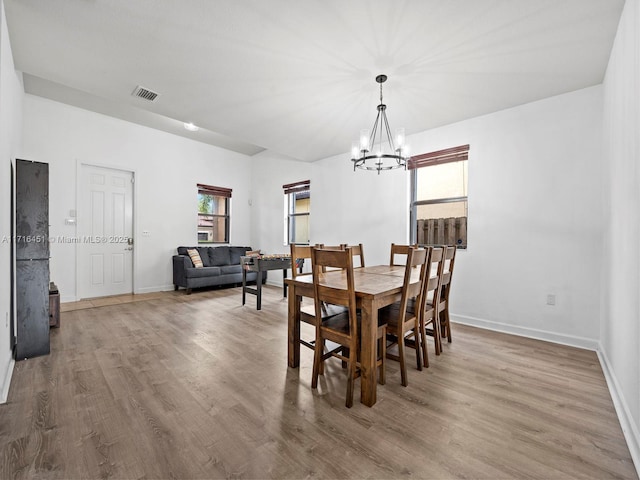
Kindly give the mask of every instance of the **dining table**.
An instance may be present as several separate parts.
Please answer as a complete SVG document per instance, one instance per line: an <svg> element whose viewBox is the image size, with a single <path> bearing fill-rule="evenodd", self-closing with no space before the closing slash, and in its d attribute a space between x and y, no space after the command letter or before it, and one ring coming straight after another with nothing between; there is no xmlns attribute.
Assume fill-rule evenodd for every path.
<svg viewBox="0 0 640 480"><path fill-rule="evenodd" d="M353 269L357 307L361 313L361 350L360 354L361 386L360 402L371 408L377 401L377 370L376 365L378 314L379 309L400 300L404 282L405 267L396 265L377 265ZM300 308L303 297L314 299L313 276L310 274L284 279L289 288L288 301L288 365L292 368L298 368L300 361ZM322 273L322 284L346 289L346 273L341 269ZM411 277L412 282L419 281L419 268Z"/></svg>

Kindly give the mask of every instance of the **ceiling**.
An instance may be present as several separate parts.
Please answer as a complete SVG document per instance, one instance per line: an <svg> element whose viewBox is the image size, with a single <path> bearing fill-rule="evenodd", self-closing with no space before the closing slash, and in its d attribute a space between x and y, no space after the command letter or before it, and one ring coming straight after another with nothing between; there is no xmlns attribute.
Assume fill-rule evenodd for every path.
<svg viewBox="0 0 640 480"><path fill-rule="evenodd" d="M16 69L24 73L24 91L251 155L266 149L304 161L312 161L348 151L362 128L372 128L379 92L374 76L384 72L389 78L383 87L390 127L404 127L409 134L601 83L625 0L145 0L4 0L7 20ZM160 94L154 103L130 95L138 84ZM198 132L186 132L182 122L192 122L201 128Z"/></svg>

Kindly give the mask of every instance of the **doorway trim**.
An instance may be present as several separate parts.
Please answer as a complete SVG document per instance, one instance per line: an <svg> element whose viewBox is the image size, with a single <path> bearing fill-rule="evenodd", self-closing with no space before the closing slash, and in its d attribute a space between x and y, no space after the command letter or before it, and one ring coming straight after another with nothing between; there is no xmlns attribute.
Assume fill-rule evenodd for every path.
<svg viewBox="0 0 640 480"><path fill-rule="evenodd" d="M132 190L132 236L134 240L132 254L132 293L137 294L137 255L136 255L138 239L137 232L138 219L137 214L137 171L128 167L115 164L109 164L76 159L76 170L75 174L76 178L75 201L76 221L78 217L78 212L81 208L79 199L82 197L81 188L82 166L105 168L105 169L116 170L131 173L133 181ZM74 245L75 255L75 290L74 294L76 302L82 299L79 296L80 262L80 254L77 243ZM76 223L75 229L76 239L78 234L78 227Z"/></svg>

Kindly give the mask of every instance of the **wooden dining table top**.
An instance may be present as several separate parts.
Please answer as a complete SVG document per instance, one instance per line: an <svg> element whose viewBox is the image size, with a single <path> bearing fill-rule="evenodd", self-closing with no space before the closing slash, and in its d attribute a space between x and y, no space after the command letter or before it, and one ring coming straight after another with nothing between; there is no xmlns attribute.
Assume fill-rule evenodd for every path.
<svg viewBox="0 0 640 480"><path fill-rule="evenodd" d="M396 265L377 265L369 267L354 268L354 285L356 294L363 294L376 295L395 288L402 288L404 281L405 267ZM326 286L338 288L346 288L346 273L342 270L335 270L322 273L320 277L321 283ZM289 284L296 282L301 286L306 285L313 285L313 277L310 273L306 275L299 275L294 279L288 278L284 281ZM419 281L419 269L412 273L411 282Z"/></svg>

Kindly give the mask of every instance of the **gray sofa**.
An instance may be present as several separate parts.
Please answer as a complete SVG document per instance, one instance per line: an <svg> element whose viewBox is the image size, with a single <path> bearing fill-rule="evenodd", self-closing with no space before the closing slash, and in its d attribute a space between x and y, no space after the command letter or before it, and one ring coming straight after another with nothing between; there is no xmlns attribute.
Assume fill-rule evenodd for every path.
<svg viewBox="0 0 640 480"><path fill-rule="evenodd" d="M173 255L173 282L176 291L181 287L187 289L187 294L191 293L193 288L207 287L212 286L242 284L242 269L240 257L252 249L248 247L227 246L207 247L200 246L196 247L187 247L181 246L177 248L177 255ZM197 249L203 264L203 268L196 268L187 252L187 249ZM247 272L247 282L255 282L257 278L257 272ZM266 283L267 273L266 270L263 274L262 282Z"/></svg>

